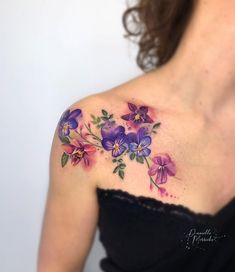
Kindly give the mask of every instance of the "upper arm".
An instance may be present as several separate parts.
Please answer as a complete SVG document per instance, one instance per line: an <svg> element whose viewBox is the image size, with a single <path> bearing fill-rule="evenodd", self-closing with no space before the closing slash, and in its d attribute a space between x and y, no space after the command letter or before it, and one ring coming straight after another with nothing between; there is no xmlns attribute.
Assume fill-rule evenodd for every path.
<svg viewBox="0 0 235 272"><path fill-rule="evenodd" d="M84 157L79 151L79 138L72 134L78 130L83 117L79 113L78 106L71 107L62 114L55 132L51 149L50 160L50 179L46 204L39 248L38 263L38 272L57 272L82 271L87 256L91 247L96 229L98 213L98 208L96 194L96 186L93 171L91 167L94 160L96 151L95 147L87 145L85 147L88 151ZM66 124L63 128L64 123L67 117L74 111L70 119L70 131L66 130Z"/></svg>

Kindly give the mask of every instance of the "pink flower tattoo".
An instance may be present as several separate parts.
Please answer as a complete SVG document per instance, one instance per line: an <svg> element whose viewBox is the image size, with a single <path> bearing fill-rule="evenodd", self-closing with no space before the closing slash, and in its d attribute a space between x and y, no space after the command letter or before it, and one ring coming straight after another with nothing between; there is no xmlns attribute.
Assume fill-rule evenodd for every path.
<svg viewBox="0 0 235 272"><path fill-rule="evenodd" d="M168 154L164 153L163 154L159 154L152 159L153 163L153 165L149 168L148 172L149 176L155 176L155 182L158 184L163 184L167 182L168 175L171 176L175 176L176 174L176 168L175 164L172 160Z"/></svg>

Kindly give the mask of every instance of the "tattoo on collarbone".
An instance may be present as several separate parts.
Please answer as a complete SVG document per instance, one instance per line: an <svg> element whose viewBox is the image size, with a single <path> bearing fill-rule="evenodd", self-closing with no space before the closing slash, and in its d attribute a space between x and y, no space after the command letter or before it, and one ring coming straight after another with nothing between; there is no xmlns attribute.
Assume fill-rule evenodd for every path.
<svg viewBox="0 0 235 272"><path fill-rule="evenodd" d="M168 194L163 184L167 183L169 176L176 176L176 165L168 153L155 153L151 149L152 140L156 135L162 124L154 120L154 111L146 106L139 106L128 102L128 112L120 116L119 120L123 120L123 125L118 124L114 114L110 113L103 108L99 116L90 115L90 121L86 122L83 119L82 109L67 110L63 113L59 121L58 128L58 134L64 152L61 157L61 166L64 167L70 162L73 167L79 165L86 169L91 169L95 162L95 153L100 152L101 154L105 152L109 154L113 164L113 173L118 176L122 181L125 178L126 160L130 160L134 163L146 165L146 176L148 177L150 190L152 190L155 186L162 196Z"/></svg>

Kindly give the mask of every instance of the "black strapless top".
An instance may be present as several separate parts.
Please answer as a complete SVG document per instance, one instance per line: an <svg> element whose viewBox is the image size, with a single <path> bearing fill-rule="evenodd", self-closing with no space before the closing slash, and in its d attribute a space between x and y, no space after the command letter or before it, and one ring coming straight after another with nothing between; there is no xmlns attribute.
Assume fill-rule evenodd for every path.
<svg viewBox="0 0 235 272"><path fill-rule="evenodd" d="M215 215L197 213L181 205L171 204L167 204L150 197L140 196L133 195L125 191L118 189L107 189L96 187L99 206L99 213L98 226L100 233L99 238L105 249L107 257L100 260L100 268L106 272L179 272L235 272L235 197Z"/></svg>

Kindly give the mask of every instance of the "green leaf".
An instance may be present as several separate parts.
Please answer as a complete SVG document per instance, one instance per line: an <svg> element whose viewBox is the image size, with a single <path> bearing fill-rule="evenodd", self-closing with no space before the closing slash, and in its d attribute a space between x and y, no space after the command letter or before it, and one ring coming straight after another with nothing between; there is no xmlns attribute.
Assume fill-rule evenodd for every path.
<svg viewBox="0 0 235 272"><path fill-rule="evenodd" d="M159 122L160 123L156 123L153 125L153 129L156 129L160 127L161 123Z"/></svg>
<svg viewBox="0 0 235 272"><path fill-rule="evenodd" d="M108 121L110 119L107 117L102 116L101 119L104 121Z"/></svg>
<svg viewBox="0 0 235 272"><path fill-rule="evenodd" d="M95 121L91 121L92 124L97 124L97 122Z"/></svg>
<svg viewBox="0 0 235 272"><path fill-rule="evenodd" d="M107 117L108 113L106 110L102 109L102 113L105 117L106 115Z"/></svg>
<svg viewBox="0 0 235 272"><path fill-rule="evenodd" d="M136 153L131 153L130 155L130 159L133 160L134 160L136 155L134 154Z"/></svg>
<svg viewBox="0 0 235 272"><path fill-rule="evenodd" d="M96 117L92 114L90 114L91 118L94 120L96 120Z"/></svg>
<svg viewBox="0 0 235 272"><path fill-rule="evenodd" d="M99 117L97 117L96 121L98 124L101 120L101 118Z"/></svg>
<svg viewBox="0 0 235 272"><path fill-rule="evenodd" d="M126 164L123 163L119 165L120 170L121 169L125 169L126 165Z"/></svg>
<svg viewBox="0 0 235 272"><path fill-rule="evenodd" d="M69 144L70 142L68 138L66 137L60 137L61 142L64 144Z"/></svg>
<svg viewBox="0 0 235 272"><path fill-rule="evenodd" d="M115 167L113 171L113 173L116 173L119 169L119 165Z"/></svg>
<svg viewBox="0 0 235 272"><path fill-rule="evenodd" d="M106 123L101 123L97 125L97 128L102 128L105 124Z"/></svg>
<svg viewBox="0 0 235 272"><path fill-rule="evenodd" d="M124 176L125 174L123 170L119 170L118 173L119 177L122 179L124 179Z"/></svg>
<svg viewBox="0 0 235 272"><path fill-rule="evenodd" d="M114 163L118 160L115 159L113 159L112 162Z"/></svg>
<svg viewBox="0 0 235 272"><path fill-rule="evenodd" d="M67 164L69 157L69 155L64 152L61 158L61 166L63 167Z"/></svg>
<svg viewBox="0 0 235 272"><path fill-rule="evenodd" d="M143 165L144 161L143 157L138 157L137 155L136 160L138 163L142 163Z"/></svg>
<svg viewBox="0 0 235 272"><path fill-rule="evenodd" d="M152 133L156 134L158 133L154 130L152 130Z"/></svg>
<svg viewBox="0 0 235 272"><path fill-rule="evenodd" d="M109 114L111 115L107 118L112 119L114 115L113 114Z"/></svg>

